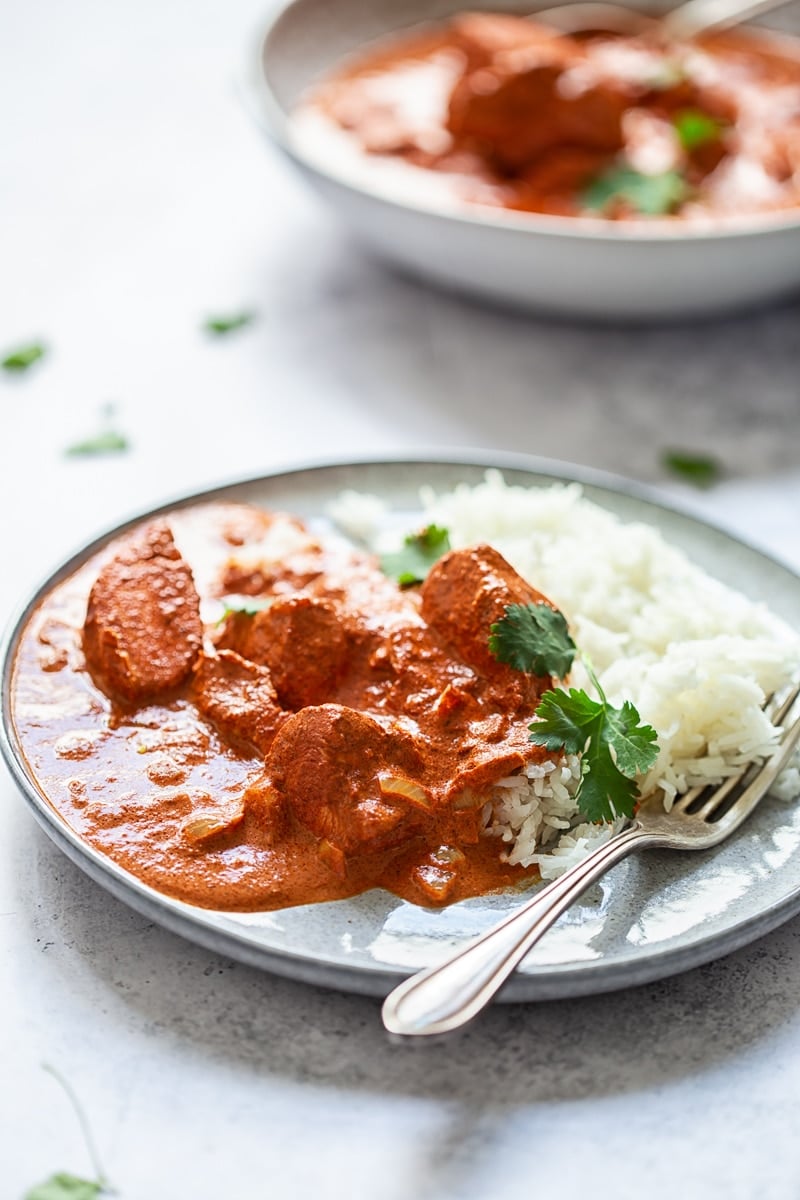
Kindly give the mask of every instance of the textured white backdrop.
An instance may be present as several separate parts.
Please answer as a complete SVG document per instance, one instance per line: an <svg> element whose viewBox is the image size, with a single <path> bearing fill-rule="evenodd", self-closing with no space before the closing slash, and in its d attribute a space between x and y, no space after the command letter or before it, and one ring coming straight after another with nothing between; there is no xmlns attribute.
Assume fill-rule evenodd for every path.
<svg viewBox="0 0 800 1200"><path fill-rule="evenodd" d="M0 5L0 350L40 335L52 352L24 378L0 378L1 617L66 550L119 517L180 490L297 461L427 446L508 448L573 460L655 483L800 566L800 304L722 322L651 330L597 329L490 311L402 280L361 255L250 126L235 96L235 72L264 8L262 0L72 0ZM48 844L2 772L0 794L0 1196L13 1200L54 1169L90 1170L74 1118L40 1061L49 1060L69 1077L89 1110L105 1163L124 1200L308 1197L322 1193L344 1200L467 1200L559 1191L563 1198L631 1196L796 1200L800 1179L797 1138L800 1031L800 921L723 962L639 991L592 1000L494 1011L456 1046L401 1053L383 1044L375 1003L280 981L222 961L151 926L90 884ZM728 466L728 481L702 498L662 475L660 451L672 444L717 455ZM65 459L63 447L94 432L109 401L133 448L128 455L94 460ZM199 329L205 314L254 307L260 320L240 334L212 343Z"/></svg>

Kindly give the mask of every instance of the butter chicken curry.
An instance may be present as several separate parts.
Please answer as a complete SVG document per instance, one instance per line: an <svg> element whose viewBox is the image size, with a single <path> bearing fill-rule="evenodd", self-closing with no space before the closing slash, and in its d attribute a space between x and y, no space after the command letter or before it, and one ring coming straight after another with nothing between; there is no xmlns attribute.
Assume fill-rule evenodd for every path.
<svg viewBox="0 0 800 1200"><path fill-rule="evenodd" d="M366 53L315 88L293 114L293 133L304 153L386 187L397 198L449 206L467 203L535 213L615 219L674 217L703 222L798 207L800 197L800 41L742 30L664 45L654 30L630 37L596 30L569 36L527 17L469 12L443 24L392 40Z"/></svg>
<svg viewBox="0 0 800 1200"><path fill-rule="evenodd" d="M543 601L489 545L451 552L437 562L421 587L403 589L382 574L374 560L340 541L316 539L299 519L242 505L220 504L187 509L132 529L50 592L27 624L13 674L17 730L33 774L47 799L83 839L153 887L194 904L221 909L256 910L345 897L379 885L422 905L438 905L519 882L526 873L502 862L497 841L481 835L487 793L496 782L546 754L529 741L528 727L539 696L553 681L526 675L498 662L488 651L488 630L510 604Z"/></svg>

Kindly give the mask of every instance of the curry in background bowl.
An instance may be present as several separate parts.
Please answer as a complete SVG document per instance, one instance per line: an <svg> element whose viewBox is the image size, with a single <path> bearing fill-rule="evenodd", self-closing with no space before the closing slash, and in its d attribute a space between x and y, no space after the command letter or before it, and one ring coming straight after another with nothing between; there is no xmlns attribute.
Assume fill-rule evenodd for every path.
<svg viewBox="0 0 800 1200"><path fill-rule="evenodd" d="M800 43L741 29L688 42L663 42L656 23L630 35L598 29L570 35L528 17L472 11L420 32L386 39L312 88L293 115L294 127L313 153L335 152L366 180L387 167L406 194L443 206L482 205L515 211L624 220L677 216L690 221L727 222L749 214L795 209L800 205Z"/></svg>
<svg viewBox="0 0 800 1200"><path fill-rule="evenodd" d="M707 37L692 45L663 49L651 36L565 36L528 18L529 6L486 3L470 17L456 0L355 1L289 0L261 34L245 80L250 107L262 127L366 247L407 272L446 287L514 306L568 316L646 321L716 315L769 301L800 290L800 208L797 184L800 90L800 38L747 29ZM548 114L545 123L527 119L532 106Z"/></svg>

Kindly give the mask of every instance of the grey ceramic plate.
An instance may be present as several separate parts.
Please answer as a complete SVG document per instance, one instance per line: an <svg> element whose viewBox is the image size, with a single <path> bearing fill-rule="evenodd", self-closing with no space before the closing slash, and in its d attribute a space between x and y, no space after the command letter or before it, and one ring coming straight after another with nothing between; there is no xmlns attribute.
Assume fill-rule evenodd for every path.
<svg viewBox="0 0 800 1200"><path fill-rule="evenodd" d="M651 853L618 866L586 899L564 916L535 949L502 994L507 1000L531 1000L596 993L652 980L701 964L752 941L800 910L800 805L769 801L736 836L715 851L688 855ZM36 789L15 734L9 672L21 630L40 597L121 530L117 527L63 564L33 596L7 634L3 648L3 751L13 776L46 831L74 862L105 888L158 923L219 952L290 977L362 993L384 995L404 976L429 964L521 903L520 895L499 895L461 903L441 911L421 910L380 891L347 901L261 914L229 914L194 908L153 891L80 840ZM768 598L771 608L794 626L800 626L800 580L791 570L722 532L664 505L623 481L521 456L493 455L491 461L454 462L440 459L317 466L237 483L173 501L159 511L220 497L282 508L317 519L337 492L348 486L382 495L394 508L413 513L421 484L447 489L461 481L478 482L488 465L501 467L510 482L534 485L577 478L590 498L626 519L651 523L710 572L755 599Z"/></svg>

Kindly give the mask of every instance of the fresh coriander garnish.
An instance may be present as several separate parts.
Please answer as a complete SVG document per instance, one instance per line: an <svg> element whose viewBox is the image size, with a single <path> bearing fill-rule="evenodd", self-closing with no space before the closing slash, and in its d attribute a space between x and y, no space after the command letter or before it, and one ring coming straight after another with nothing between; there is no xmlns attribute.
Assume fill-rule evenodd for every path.
<svg viewBox="0 0 800 1200"><path fill-rule="evenodd" d="M93 1200L110 1190L95 1147L87 1117L71 1085L61 1073L48 1064L43 1064L43 1069L53 1076L65 1093L79 1123L96 1176L93 1181L65 1172L58 1172L26 1192L23 1200Z"/></svg>
<svg viewBox="0 0 800 1200"><path fill-rule="evenodd" d="M381 570L388 576L395 579L401 586L409 586L423 582L435 562L451 549L448 529L431 524L405 537L403 546L399 551L382 555L380 561Z"/></svg>
<svg viewBox="0 0 800 1200"><path fill-rule="evenodd" d="M44 356L46 352L46 348L42 343L37 342L18 347L7 354L0 362L3 369L9 372L21 373L27 370Z"/></svg>
<svg viewBox="0 0 800 1200"><path fill-rule="evenodd" d="M64 453L69 456L96 456L124 452L129 449L128 439L122 434L113 430L105 430L94 436L73 444L65 449Z"/></svg>
<svg viewBox="0 0 800 1200"><path fill-rule="evenodd" d="M705 144L719 139L722 127L717 120L701 110L695 109L685 109L678 112L673 119L673 124L680 142L684 149L688 151Z"/></svg>
<svg viewBox="0 0 800 1200"><path fill-rule="evenodd" d="M606 171L589 184L582 195L582 202L585 209L596 212L604 212L615 202L620 201L640 214L652 216L665 215L674 211L689 196L689 187L681 174L674 170L652 175L647 175L625 166L616 166Z"/></svg>
<svg viewBox="0 0 800 1200"><path fill-rule="evenodd" d="M252 616L270 607L275 602L273 597L261 598L237 595L230 595L222 598L224 609L222 620L230 614L240 614Z"/></svg>
<svg viewBox="0 0 800 1200"><path fill-rule="evenodd" d="M590 677L600 697L599 701L592 700L584 691L573 688L550 690L543 695L534 715L538 718L530 727L531 741L550 750L581 755L581 777L575 798L580 810L590 822L612 821L619 817L632 817L638 797L635 776L651 768L658 754L657 733L651 726L640 724L640 716L633 704L626 700L620 709L611 706L594 674L590 670Z"/></svg>
<svg viewBox="0 0 800 1200"><path fill-rule="evenodd" d="M641 725L638 711L627 700L619 710L610 705L593 670L584 658L584 665L601 700L595 701L580 689L551 689L544 693L534 714L537 719L529 728L531 741L550 750L581 755L581 777L575 799L581 812L590 822L611 821L620 816L632 817L638 795L635 776L649 769L658 754L657 733L650 725ZM490 627L489 648L494 657L522 671L565 678L578 651L562 614L546 604L507 605L503 619Z"/></svg>
<svg viewBox="0 0 800 1200"><path fill-rule="evenodd" d="M257 314L253 311L242 311L238 313L208 317L204 322L203 327L206 332L215 335L224 335L242 329L255 321Z"/></svg>
<svg viewBox="0 0 800 1200"><path fill-rule="evenodd" d="M490 626L489 650L498 661L506 663L518 670L539 675L552 675L560 679L565 678L571 668L576 652L576 646L569 633L566 620L561 612L546 603L508 604L503 618Z"/></svg>
<svg viewBox="0 0 800 1200"><path fill-rule="evenodd" d="M711 486L719 480L722 474L721 464L714 457L678 450L665 450L662 455L662 464L667 470L699 487L706 488Z"/></svg>
<svg viewBox="0 0 800 1200"><path fill-rule="evenodd" d="M35 1186L25 1193L24 1200L94 1200L103 1193L104 1187L100 1182L84 1179L67 1173L59 1172L40 1184Z"/></svg>

